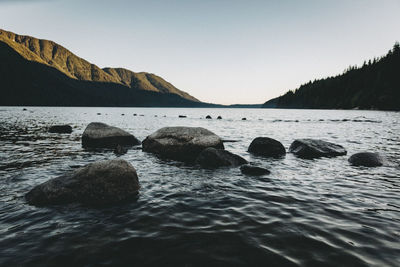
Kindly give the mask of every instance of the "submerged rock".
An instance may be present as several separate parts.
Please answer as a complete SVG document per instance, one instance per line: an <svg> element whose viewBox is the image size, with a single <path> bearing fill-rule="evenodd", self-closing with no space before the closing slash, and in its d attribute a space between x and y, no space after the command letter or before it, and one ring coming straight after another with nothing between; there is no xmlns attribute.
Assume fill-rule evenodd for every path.
<svg viewBox="0 0 400 267"><path fill-rule="evenodd" d="M243 174L257 176L270 174L270 171L267 169L259 167L248 165L242 165L240 169Z"/></svg>
<svg viewBox="0 0 400 267"><path fill-rule="evenodd" d="M212 168L210 169L226 166L237 166L242 165L247 163L247 161L243 158L237 155L223 149L218 149L214 148L210 147L212 148L207 148L202 151L197 158L195 162L197 164L204 168Z"/></svg>
<svg viewBox="0 0 400 267"><path fill-rule="evenodd" d="M206 119L212 119L212 118L209 114L208 116L207 114Z"/></svg>
<svg viewBox="0 0 400 267"><path fill-rule="evenodd" d="M53 133L72 133L72 127L69 125L54 125L50 127L49 128L48 132Z"/></svg>
<svg viewBox="0 0 400 267"><path fill-rule="evenodd" d="M184 115L180 115L177 117L182 118L186 118L188 116Z"/></svg>
<svg viewBox="0 0 400 267"><path fill-rule="evenodd" d="M223 149L224 147L223 143L220 137L208 130L200 127L164 127L149 135L142 143L143 151L157 154L162 157L187 162L193 162L197 157L201 151L209 147Z"/></svg>
<svg viewBox="0 0 400 267"><path fill-rule="evenodd" d="M248 152L253 153L253 154L268 157L278 157L283 156L287 153L283 145L278 141L274 139L266 137L256 137L251 143L248 149Z"/></svg>
<svg viewBox="0 0 400 267"><path fill-rule="evenodd" d="M82 138L82 146L85 148L114 148L118 145L124 146L128 146L139 145L140 141L135 137L131 134L121 129L116 127L110 126L106 124L98 122L91 122L86 128L83 133Z"/></svg>
<svg viewBox="0 0 400 267"><path fill-rule="evenodd" d="M290 152L301 158L309 159L323 157L333 157L347 154L347 151L340 145L316 139L296 139L291 145L289 149Z"/></svg>
<svg viewBox="0 0 400 267"><path fill-rule="evenodd" d="M218 116L217 119L219 119L219 120L223 118L220 116Z"/></svg>
<svg viewBox="0 0 400 267"><path fill-rule="evenodd" d="M137 194L140 187L139 182L135 168L127 162L119 159L111 160L92 163L67 174L51 179L46 182L35 187L25 195L26 199L29 204L39 206L53 204L65 204L75 202L94 205L110 204L125 200Z"/></svg>
<svg viewBox="0 0 400 267"><path fill-rule="evenodd" d="M242 118L242 120L247 120L247 118Z"/></svg>
<svg viewBox="0 0 400 267"><path fill-rule="evenodd" d="M356 166L375 167L382 166L383 164L383 159L380 155L379 153L367 152L360 152L362 153L357 153L351 156L348 160L352 165Z"/></svg>

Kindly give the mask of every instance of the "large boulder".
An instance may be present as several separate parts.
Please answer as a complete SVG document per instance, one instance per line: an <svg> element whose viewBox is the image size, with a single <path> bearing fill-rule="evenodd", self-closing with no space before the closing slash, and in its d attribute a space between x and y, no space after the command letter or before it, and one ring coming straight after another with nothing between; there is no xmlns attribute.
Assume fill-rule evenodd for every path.
<svg viewBox="0 0 400 267"><path fill-rule="evenodd" d="M360 152L362 153L357 153L351 156L348 160L352 165L357 166L375 167L382 166L383 164L383 159L380 155L379 153L365 152Z"/></svg>
<svg viewBox="0 0 400 267"><path fill-rule="evenodd" d="M301 158L310 159L322 157L333 157L347 154L347 151L340 145L316 139L297 139L290 145L289 152L290 152Z"/></svg>
<svg viewBox="0 0 400 267"><path fill-rule="evenodd" d="M143 151L154 153L164 158L187 162L193 162L197 157L201 151L209 147L224 149L223 143L220 137L208 130L200 127L164 127L149 135L142 143Z"/></svg>
<svg viewBox="0 0 400 267"><path fill-rule="evenodd" d="M243 158L239 156L228 151L222 149L218 149L210 147L205 149L200 153L195 162L197 164L204 168L209 168L211 169L226 166L237 166L242 165L247 163L247 161Z"/></svg>
<svg viewBox="0 0 400 267"><path fill-rule="evenodd" d="M267 169L260 167L248 165L244 165L240 167L241 172L246 175L248 175L257 176L270 174L270 171Z"/></svg>
<svg viewBox="0 0 400 267"><path fill-rule="evenodd" d="M128 146L139 145L140 141L136 137L129 133L121 129L116 127L110 126L106 124L98 122L91 122L86 128L83 133L82 138L82 146L85 148L114 148L119 145L124 146Z"/></svg>
<svg viewBox="0 0 400 267"><path fill-rule="evenodd" d="M268 157L280 157L285 155L286 151L283 145L278 141L274 139L266 137L256 137L251 143L248 149L249 152L254 154L257 155Z"/></svg>
<svg viewBox="0 0 400 267"><path fill-rule="evenodd" d="M72 127L69 125L54 125L50 127L49 126L48 132L51 133L72 133Z"/></svg>
<svg viewBox="0 0 400 267"><path fill-rule="evenodd" d="M126 161L118 159L92 163L74 171L48 181L35 187L25 195L29 204L39 206L51 204L64 204L73 202L77 202L94 205L109 204L125 200L137 194L140 186L135 168Z"/></svg>

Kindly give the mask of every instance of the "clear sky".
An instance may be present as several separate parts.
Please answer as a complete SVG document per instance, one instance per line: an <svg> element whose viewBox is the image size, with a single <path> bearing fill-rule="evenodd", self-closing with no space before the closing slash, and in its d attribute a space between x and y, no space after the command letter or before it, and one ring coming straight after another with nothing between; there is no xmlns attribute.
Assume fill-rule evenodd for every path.
<svg viewBox="0 0 400 267"><path fill-rule="evenodd" d="M186 91L203 101L223 104L242 103L262 103L310 80L339 74L350 65L361 64L364 60L385 54L400 37L400 0L278 0L274 1L198 0L106 0L0 0L0 28L18 33L55 41L81 57L101 67L124 67L136 72L145 71L160 75L180 89Z"/></svg>

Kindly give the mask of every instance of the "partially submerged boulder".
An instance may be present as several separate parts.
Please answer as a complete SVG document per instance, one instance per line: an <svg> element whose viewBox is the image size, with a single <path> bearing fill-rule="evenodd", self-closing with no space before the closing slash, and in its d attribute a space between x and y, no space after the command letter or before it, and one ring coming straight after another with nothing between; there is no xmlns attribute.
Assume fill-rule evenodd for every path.
<svg viewBox="0 0 400 267"><path fill-rule="evenodd" d="M251 143L248 149L249 152L253 154L268 157L280 157L285 155L286 151L283 145L278 141L274 139L266 137L256 137Z"/></svg>
<svg viewBox="0 0 400 267"><path fill-rule="evenodd" d="M74 171L50 180L33 188L33 189L25 195L26 199L29 204L39 206L53 204L64 204L76 202L93 205L109 204L125 200L137 194L140 187L139 182L135 168L129 163L124 160L115 159L112 160L97 162L89 164Z"/></svg>
<svg viewBox="0 0 400 267"><path fill-rule="evenodd" d="M348 160L352 165L356 166L375 167L382 166L384 162L383 163L383 158L381 157L379 153L367 152L360 152L362 153L357 153L351 156Z"/></svg>
<svg viewBox="0 0 400 267"><path fill-rule="evenodd" d="M129 133L119 128L107 125L108 124L97 122L91 122L86 128L83 133L82 138L82 146L85 148L114 148L118 145L124 146L128 146L139 145L140 141L136 137Z"/></svg>
<svg viewBox="0 0 400 267"><path fill-rule="evenodd" d="M164 127L149 135L142 143L143 151L154 153L164 158L187 162L193 162L197 157L201 151L209 147L223 149L224 147L223 143L220 137L208 130L200 127Z"/></svg>
<svg viewBox="0 0 400 267"><path fill-rule="evenodd" d="M340 145L316 139L296 139L291 145L289 149L290 152L301 158L310 159L322 157L333 157L347 154L347 151Z"/></svg>
<svg viewBox="0 0 400 267"><path fill-rule="evenodd" d="M197 164L204 168L208 168L212 169L225 166L239 166L247 163L247 161L243 158L237 155L223 149L218 149L210 147L205 149L200 153L195 162Z"/></svg>
<svg viewBox="0 0 400 267"><path fill-rule="evenodd" d="M270 172L268 169L260 167L249 165L244 165L240 167L241 172L246 175L248 175L257 176L270 174Z"/></svg>
<svg viewBox="0 0 400 267"><path fill-rule="evenodd" d="M72 133L72 127L69 125L54 125L50 127L49 126L48 132L51 133Z"/></svg>

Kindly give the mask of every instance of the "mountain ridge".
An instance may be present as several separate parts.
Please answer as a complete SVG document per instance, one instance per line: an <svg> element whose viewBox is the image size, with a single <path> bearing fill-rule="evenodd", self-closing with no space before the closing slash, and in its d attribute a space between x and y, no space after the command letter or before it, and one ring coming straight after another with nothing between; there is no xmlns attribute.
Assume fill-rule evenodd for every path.
<svg viewBox="0 0 400 267"><path fill-rule="evenodd" d="M0 42L5 43L27 60L47 65L56 69L71 78L83 81L114 83L124 85L137 90L146 90L156 92L163 94L175 94L192 101L197 102L201 102L189 94L178 89L162 78L154 74L142 72L137 73L123 68L104 68L102 69L95 65L76 55L66 48L53 41L41 39L25 35L21 35L8 31L0 29ZM127 83L128 77L132 82ZM122 72L126 73L122 78Z"/></svg>

